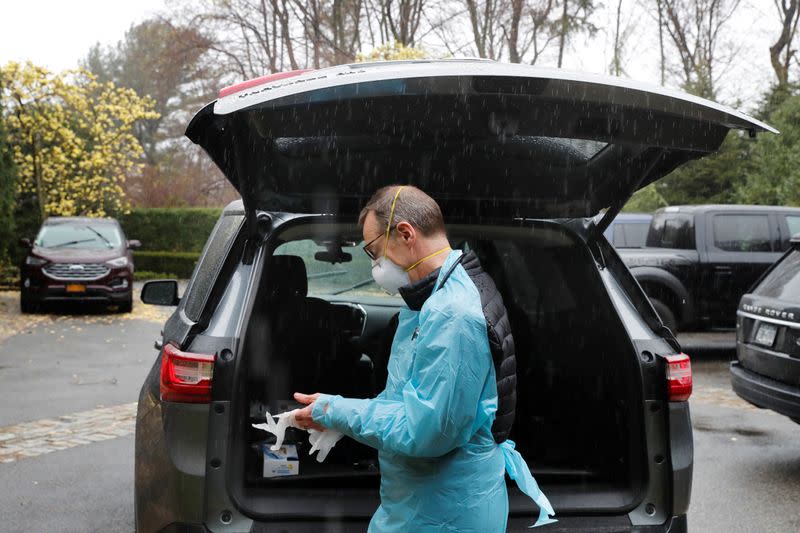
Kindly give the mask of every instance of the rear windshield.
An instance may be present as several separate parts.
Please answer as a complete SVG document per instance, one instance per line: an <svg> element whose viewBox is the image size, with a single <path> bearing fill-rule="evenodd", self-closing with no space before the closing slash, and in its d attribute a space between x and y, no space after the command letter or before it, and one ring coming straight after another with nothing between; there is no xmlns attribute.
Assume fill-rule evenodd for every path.
<svg viewBox="0 0 800 533"><path fill-rule="evenodd" d="M795 249L782 259L767 276L763 279L754 292L754 294L767 297L798 302L800 302L800 250Z"/></svg>
<svg viewBox="0 0 800 533"><path fill-rule="evenodd" d="M695 249L695 243L693 217L687 214L656 214L652 221L647 235L646 244L649 247L653 247L677 249Z"/></svg>
<svg viewBox="0 0 800 533"><path fill-rule="evenodd" d="M119 227L115 224L104 222L96 223L76 222L43 225L35 241L35 245L44 248L97 249L109 249L121 246L123 237Z"/></svg>

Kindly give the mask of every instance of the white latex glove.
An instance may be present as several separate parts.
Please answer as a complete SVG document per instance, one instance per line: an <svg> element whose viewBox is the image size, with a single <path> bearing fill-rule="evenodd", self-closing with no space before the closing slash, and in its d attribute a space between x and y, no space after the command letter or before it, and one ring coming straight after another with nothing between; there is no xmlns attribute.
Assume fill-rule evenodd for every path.
<svg viewBox="0 0 800 533"><path fill-rule="evenodd" d="M273 419L273 415L266 411L266 424L253 424L253 427L272 433L276 438L276 443L270 448L273 452L279 450L283 443L285 436L286 427L292 427L300 429L295 420L295 413L297 409L286 412L274 416L279 420L276 423Z"/></svg>
<svg viewBox="0 0 800 533"><path fill-rule="evenodd" d="M309 452L309 456L318 451L316 459L321 464L325 459L330 451L343 436L343 433L333 429L327 429L324 431L309 429L309 442L312 446Z"/></svg>
<svg viewBox="0 0 800 533"><path fill-rule="evenodd" d="M285 435L286 428L291 427L302 429L297 424L295 418L295 414L298 409L282 413L274 416L266 411L266 423L258 424L252 424L253 427L273 434L276 438L276 443L269 448L275 452L282 446ZM309 456L318 451L316 458L317 462L322 463L336 443L343 437L343 433L332 429L327 429L323 431L308 429L309 437L309 441L311 448L309 451ZM278 419L277 423L274 418Z"/></svg>

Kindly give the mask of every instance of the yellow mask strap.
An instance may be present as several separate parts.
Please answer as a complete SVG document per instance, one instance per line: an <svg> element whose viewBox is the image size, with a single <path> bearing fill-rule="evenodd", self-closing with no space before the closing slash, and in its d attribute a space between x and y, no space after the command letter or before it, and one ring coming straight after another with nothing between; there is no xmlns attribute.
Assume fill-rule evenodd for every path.
<svg viewBox="0 0 800 533"><path fill-rule="evenodd" d="M405 186L399 186L393 200L391 207L389 220L388 221L386 232L385 242L383 254L385 256L388 245L389 236L393 219L396 203L397 200L401 191Z"/></svg>
<svg viewBox="0 0 800 533"><path fill-rule="evenodd" d="M425 261L438 255L446 251L450 250L450 246L447 246L421 259L409 267L403 270L406 272L409 272Z"/></svg>

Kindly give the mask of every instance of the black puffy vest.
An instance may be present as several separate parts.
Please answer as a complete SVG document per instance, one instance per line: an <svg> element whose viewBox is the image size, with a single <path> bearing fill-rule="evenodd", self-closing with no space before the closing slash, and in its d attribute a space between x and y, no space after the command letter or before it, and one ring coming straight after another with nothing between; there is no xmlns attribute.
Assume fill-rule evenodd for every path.
<svg viewBox="0 0 800 533"><path fill-rule="evenodd" d="M478 289L487 326L488 337L496 375L498 399L498 408L492 428L493 437L499 445L509 437L515 417L515 410L517 397L516 388L517 379L516 372L515 346L508 315L501 295L492 279L482 268L474 252L468 252L461 263L469 276Z"/></svg>
<svg viewBox="0 0 800 533"><path fill-rule="evenodd" d="M477 257L473 252L467 252L445 275L441 285L445 284L447 279L457 265L461 264L479 291L482 309L486 321L489 344L495 370L498 398L498 409L491 429L493 437L498 444L507 440L514 422L516 402L516 370L515 347L508 315L501 295L491 277L483 270ZM419 310L430 295L439 274L438 270L418 282L400 289L400 294L412 310Z"/></svg>

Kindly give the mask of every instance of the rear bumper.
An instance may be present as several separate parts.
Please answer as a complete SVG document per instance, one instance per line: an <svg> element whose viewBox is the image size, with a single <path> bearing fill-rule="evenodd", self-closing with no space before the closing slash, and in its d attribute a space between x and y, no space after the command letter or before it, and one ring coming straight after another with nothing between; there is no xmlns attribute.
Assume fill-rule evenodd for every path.
<svg viewBox="0 0 800 533"><path fill-rule="evenodd" d="M592 533L600 531L605 531L617 533L687 533L687 522L686 515L672 517L663 524L644 526L640 525L636 526L631 525L628 517L555 517L559 521L551 526L543 526L542 528L530 529L533 519L521 519L509 520L507 532L528 532L540 530L544 533L550 528L560 531L572 533Z"/></svg>
<svg viewBox="0 0 800 533"><path fill-rule="evenodd" d="M573 533L593 533L599 531L607 531L617 533L635 532L642 533L687 533L687 522L686 515L672 517L664 524L653 526L632 526L626 517L562 517L555 525L542 527L543 533L551 529ZM335 531L339 533L363 533L367 527L367 522L288 522L284 523L254 523L248 533L265 533L269 531L279 531L289 533L316 533L328 531ZM174 523L159 531L163 533L211 533L205 526L196 524L184 524ZM507 532L531 532L530 526L533 518L510 520L508 526Z"/></svg>
<svg viewBox="0 0 800 533"><path fill-rule="evenodd" d="M794 419L800 419L800 388L789 385L756 373L742 367L738 361L733 361L730 366L732 387L734 391L741 397L755 406L769 409Z"/></svg>

